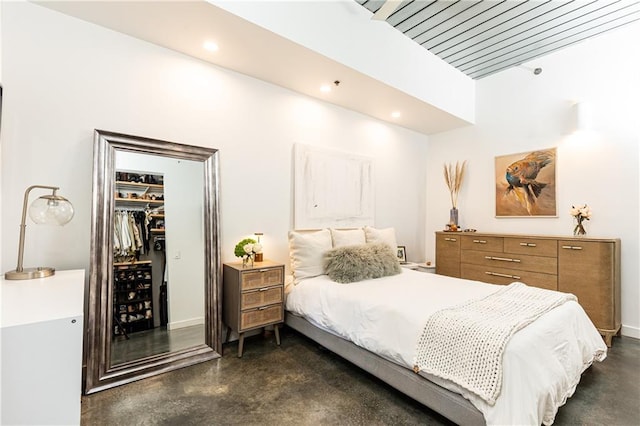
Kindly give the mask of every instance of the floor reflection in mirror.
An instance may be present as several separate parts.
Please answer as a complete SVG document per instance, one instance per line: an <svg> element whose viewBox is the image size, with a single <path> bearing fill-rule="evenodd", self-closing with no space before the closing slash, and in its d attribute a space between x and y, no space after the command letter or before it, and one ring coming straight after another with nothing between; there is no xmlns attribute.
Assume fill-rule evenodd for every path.
<svg viewBox="0 0 640 426"><path fill-rule="evenodd" d="M191 326L167 331L167 327L157 327L153 329L129 334L129 340L123 336L119 336L114 339L111 346L112 354L112 365L116 365L153 355L165 353L173 352L203 344L205 340L205 335L204 324Z"/></svg>

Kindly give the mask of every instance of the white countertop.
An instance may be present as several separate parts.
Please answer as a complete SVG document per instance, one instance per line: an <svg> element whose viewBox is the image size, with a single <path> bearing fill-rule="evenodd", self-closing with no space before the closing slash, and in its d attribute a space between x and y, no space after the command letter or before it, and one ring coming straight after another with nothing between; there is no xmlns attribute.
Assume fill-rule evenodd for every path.
<svg viewBox="0 0 640 426"><path fill-rule="evenodd" d="M27 280L6 280L3 275L0 287L0 327L8 327L28 324L51 320L83 316L84 298L84 270L71 270L67 271L56 271L52 277Z"/></svg>

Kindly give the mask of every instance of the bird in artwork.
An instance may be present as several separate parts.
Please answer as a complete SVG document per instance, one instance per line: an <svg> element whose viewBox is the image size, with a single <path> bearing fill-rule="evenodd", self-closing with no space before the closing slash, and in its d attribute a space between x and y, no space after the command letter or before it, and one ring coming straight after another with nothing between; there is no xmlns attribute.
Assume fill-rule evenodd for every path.
<svg viewBox="0 0 640 426"><path fill-rule="evenodd" d="M531 215L531 209L540 195L543 189L548 184L536 181L539 171L552 162L554 158L554 154L553 150L545 150L543 151L536 151L529 154L522 159L515 162L507 167L505 177L509 185L506 190L507 195L513 191L521 203L525 204L527 210ZM520 188L524 191L524 197L520 192L515 189Z"/></svg>

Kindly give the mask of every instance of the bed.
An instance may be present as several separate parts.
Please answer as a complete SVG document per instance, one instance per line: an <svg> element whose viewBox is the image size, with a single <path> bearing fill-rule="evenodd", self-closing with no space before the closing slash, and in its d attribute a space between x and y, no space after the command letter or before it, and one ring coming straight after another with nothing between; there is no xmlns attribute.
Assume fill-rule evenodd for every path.
<svg viewBox="0 0 640 426"><path fill-rule="evenodd" d="M574 392L582 374L593 362L605 360L607 349L601 337L578 303L567 294L561 303L548 309L510 335L500 356L500 384L495 400L489 400L476 390L422 366L417 368L422 355L418 343L425 335L426 325L442 312L488 299L504 291L506 287L404 269L394 264L393 272L383 271L375 265L381 254L357 256L354 268L352 248L384 244L388 247L395 247L395 236L392 228L383 230L369 228L360 230L322 230L302 233L291 231L289 237L294 284L287 286L285 322L291 327L458 424L552 424L558 409ZM346 281L331 268L331 255L341 250L348 252L350 257L342 272L348 275ZM375 278L370 277L368 269L377 269ZM359 269L362 276L351 277L353 271ZM450 336L446 329L442 338L445 343ZM366 263L364 268L358 267L357 262Z"/></svg>

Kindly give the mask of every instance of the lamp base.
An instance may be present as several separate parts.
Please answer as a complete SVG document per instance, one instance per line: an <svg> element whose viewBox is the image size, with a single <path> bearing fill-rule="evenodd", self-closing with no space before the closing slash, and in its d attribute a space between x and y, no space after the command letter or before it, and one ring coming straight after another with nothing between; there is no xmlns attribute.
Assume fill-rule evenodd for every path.
<svg viewBox="0 0 640 426"><path fill-rule="evenodd" d="M15 270L11 271L5 273L5 279L10 280L25 280L41 278L45 278L51 276L55 274L55 269L51 267L37 267L35 268L25 268L19 272Z"/></svg>

